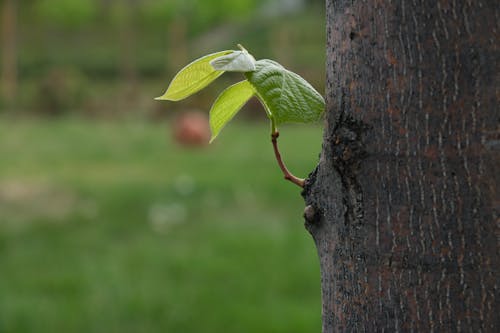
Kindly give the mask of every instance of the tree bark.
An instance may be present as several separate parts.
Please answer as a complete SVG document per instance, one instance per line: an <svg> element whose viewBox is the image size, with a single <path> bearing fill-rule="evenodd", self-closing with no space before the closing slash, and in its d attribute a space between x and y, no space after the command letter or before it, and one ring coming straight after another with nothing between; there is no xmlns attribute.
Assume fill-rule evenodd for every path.
<svg viewBox="0 0 500 333"><path fill-rule="evenodd" d="M323 332L404 331L435 332L499 332L498 306L499 228L500 199L498 195L500 152L498 61L499 6L495 0L457 1L327 0L327 59L326 124L322 154L317 168L308 178L304 189L306 226L315 241L320 259L323 307Z"/></svg>

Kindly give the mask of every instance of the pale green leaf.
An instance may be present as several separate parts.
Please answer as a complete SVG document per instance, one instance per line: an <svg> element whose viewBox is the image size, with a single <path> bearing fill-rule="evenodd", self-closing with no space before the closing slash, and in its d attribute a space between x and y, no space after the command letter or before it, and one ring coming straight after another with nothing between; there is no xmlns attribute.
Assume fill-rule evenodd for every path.
<svg viewBox="0 0 500 333"><path fill-rule="evenodd" d="M252 96L254 95L255 91L250 83L246 80L235 84L229 87L221 93L211 108L209 116L212 135L210 142L211 142L215 139L222 129L235 115Z"/></svg>
<svg viewBox="0 0 500 333"><path fill-rule="evenodd" d="M255 70L255 61L254 57L245 50L241 51L236 51L230 54L219 57L212 60L210 64L214 69L219 70L235 72L246 72Z"/></svg>
<svg viewBox="0 0 500 333"><path fill-rule="evenodd" d="M211 54L198 59L189 64L185 67L174 77L167 90L162 96L155 98L158 100L164 100L179 101L199 91L208 85L225 72L223 71L217 71L210 65L210 61L214 59L235 52L231 50L227 50Z"/></svg>
<svg viewBox="0 0 500 333"><path fill-rule="evenodd" d="M317 121L321 116L325 108L325 103L323 98L308 82L298 75L286 69L279 64L270 60L265 59L256 61L256 71L244 73L245 75L256 91L259 98L265 105L269 116L275 121L276 125L281 123L290 122L306 123Z"/></svg>

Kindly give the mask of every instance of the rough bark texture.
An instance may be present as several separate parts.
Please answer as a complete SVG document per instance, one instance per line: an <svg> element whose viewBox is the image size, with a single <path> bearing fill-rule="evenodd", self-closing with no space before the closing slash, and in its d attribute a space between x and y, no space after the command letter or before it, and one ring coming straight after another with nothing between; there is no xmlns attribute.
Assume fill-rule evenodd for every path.
<svg viewBox="0 0 500 333"><path fill-rule="evenodd" d="M499 219L500 203L498 192L500 158L498 64L498 32L500 19L498 1L418 0L367 0L363 1L327 0L327 113L323 149L319 165L307 180L304 192L306 225L317 245L321 269L323 308L323 332L402 331L439 332L499 332L498 282L499 252Z"/></svg>

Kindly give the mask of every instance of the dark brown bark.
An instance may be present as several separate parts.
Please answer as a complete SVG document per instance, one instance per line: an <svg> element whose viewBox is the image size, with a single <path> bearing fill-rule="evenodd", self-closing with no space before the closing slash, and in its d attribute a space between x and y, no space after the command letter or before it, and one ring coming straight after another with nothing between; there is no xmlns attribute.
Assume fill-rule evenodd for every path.
<svg viewBox="0 0 500 333"><path fill-rule="evenodd" d="M17 92L17 12L17 5L16 0L4 0L2 6L1 18L2 28L1 55L2 62L1 69L1 92L3 97L8 104L14 103L13 102Z"/></svg>
<svg viewBox="0 0 500 333"><path fill-rule="evenodd" d="M307 180L304 195L306 203L306 225L317 245L321 269L323 308L323 332L353 331L499 332L498 282L499 252L498 242L500 201L498 194L500 151L498 99L498 32L500 19L497 1L454 1L327 0L327 110L323 149L319 165Z"/></svg>

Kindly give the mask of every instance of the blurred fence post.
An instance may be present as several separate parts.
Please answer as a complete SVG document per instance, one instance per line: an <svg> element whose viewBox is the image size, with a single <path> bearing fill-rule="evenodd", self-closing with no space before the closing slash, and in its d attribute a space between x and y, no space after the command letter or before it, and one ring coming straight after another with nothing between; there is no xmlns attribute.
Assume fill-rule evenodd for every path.
<svg viewBox="0 0 500 333"><path fill-rule="evenodd" d="M182 17L179 17L172 19L168 26L168 52L169 58L167 59L168 63L168 70L175 73L178 69L183 67L186 63L188 59L187 25L186 20Z"/></svg>
<svg viewBox="0 0 500 333"><path fill-rule="evenodd" d="M138 34L137 13L139 0L127 0L123 6L123 16L120 22L119 32L120 44L120 73L125 82L126 95L128 100L136 98L139 77L137 59L137 38Z"/></svg>
<svg viewBox="0 0 500 333"><path fill-rule="evenodd" d="M1 56L1 89L2 97L8 105L11 105L14 101L17 91L17 11L17 5L16 0L4 0L1 16L2 27Z"/></svg>

